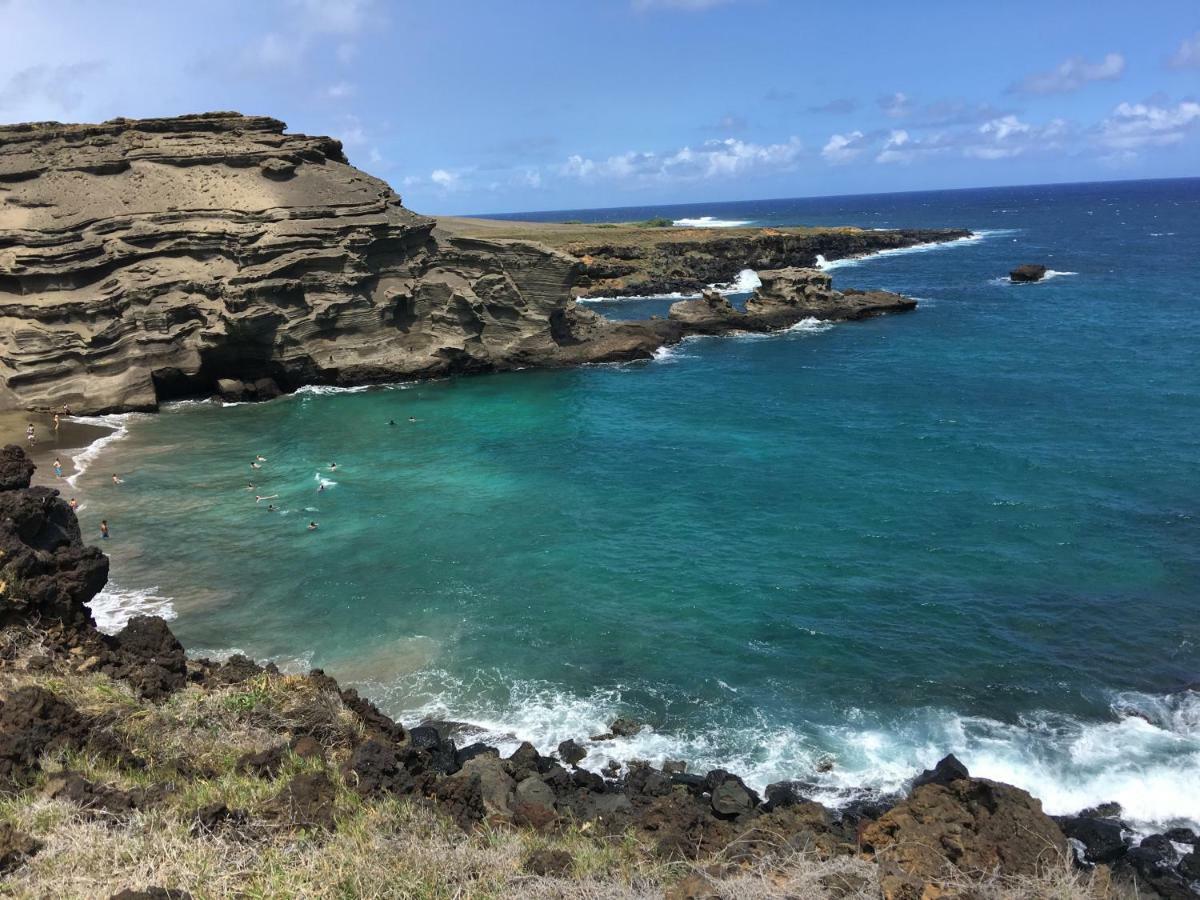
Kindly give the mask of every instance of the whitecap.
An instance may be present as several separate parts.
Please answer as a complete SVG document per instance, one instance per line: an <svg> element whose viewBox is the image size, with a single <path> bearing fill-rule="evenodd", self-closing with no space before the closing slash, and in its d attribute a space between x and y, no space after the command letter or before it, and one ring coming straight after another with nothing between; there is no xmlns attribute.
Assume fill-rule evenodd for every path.
<svg viewBox="0 0 1200 900"><path fill-rule="evenodd" d="M886 257L925 252L975 243L989 237L1013 233L1013 229L987 229L972 232L967 236L947 241L922 243L908 246L875 251L861 255L829 260L818 253L815 264L817 268L827 271L835 269L856 266L865 261L881 257Z"/></svg>
<svg viewBox="0 0 1200 900"><path fill-rule="evenodd" d="M306 385L296 389L293 395L306 396L320 396L342 394L350 394L362 392L372 389L375 385L336 386L316 384L312 385Z"/></svg>
<svg viewBox="0 0 1200 900"><path fill-rule="evenodd" d="M746 226L751 224L753 220L729 220L719 219L712 216L701 216L693 218L683 218L674 220L673 225L681 227L708 228L725 228Z"/></svg>
<svg viewBox="0 0 1200 900"><path fill-rule="evenodd" d="M708 287L723 294L733 294L750 293L761 287L761 280L755 270L746 267L739 272L733 281L725 283L715 283Z"/></svg>
<svg viewBox="0 0 1200 900"><path fill-rule="evenodd" d="M134 615L153 615L168 619L176 618L176 614L170 598L160 595L158 586L141 589L123 588L110 580L103 590L88 604L100 630L110 634L120 631Z"/></svg>

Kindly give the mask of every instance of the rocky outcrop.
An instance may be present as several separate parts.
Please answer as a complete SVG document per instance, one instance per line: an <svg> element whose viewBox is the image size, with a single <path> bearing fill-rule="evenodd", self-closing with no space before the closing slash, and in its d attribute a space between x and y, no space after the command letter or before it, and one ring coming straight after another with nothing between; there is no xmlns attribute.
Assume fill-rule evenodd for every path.
<svg viewBox="0 0 1200 900"><path fill-rule="evenodd" d="M0 130L0 408L70 407L76 413L154 408L164 398L215 393L222 378L233 395L260 398L307 383L351 384L427 375L558 363L558 337L573 339L567 362L605 358L609 344L578 340L570 288L582 266L568 255L528 242L463 237L439 230L434 220L407 211L386 183L349 166L339 141L285 133L282 121L228 113L212 113L167 119L115 120L97 125L27 124ZM580 323L592 337L603 338L601 323ZM618 357L629 348L619 337L611 348Z"/></svg>
<svg viewBox="0 0 1200 900"><path fill-rule="evenodd" d="M1014 283L1021 283L1036 282L1042 280L1045 276L1048 270L1046 266L1038 264L1023 264L1010 271L1010 281Z"/></svg>
<svg viewBox="0 0 1200 900"><path fill-rule="evenodd" d="M876 252L970 237L971 232L960 229L906 229L875 231L854 228L784 229L669 229L657 235L658 229L641 229L639 234L603 242L574 241L555 245L580 260L583 267L574 289L577 296L598 297L663 295L673 293L696 293L711 285L732 283L743 269L766 270L816 266L820 257L829 260L867 255Z"/></svg>
<svg viewBox="0 0 1200 900"><path fill-rule="evenodd" d="M833 290L830 275L816 269L788 268L758 273L762 284L747 301L744 313L735 309L727 297L715 291L705 291L700 299L675 302L670 308L669 319L681 325L687 333L720 334L736 331L764 332L790 327L806 319L831 320L855 320L893 312L909 311L916 307L917 301L893 293L878 291L867 292L855 291L842 292Z"/></svg>

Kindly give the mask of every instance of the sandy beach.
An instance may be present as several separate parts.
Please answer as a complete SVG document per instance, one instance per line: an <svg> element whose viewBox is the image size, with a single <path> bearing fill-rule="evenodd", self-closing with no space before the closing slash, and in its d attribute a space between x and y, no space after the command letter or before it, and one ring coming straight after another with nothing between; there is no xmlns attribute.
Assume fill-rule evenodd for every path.
<svg viewBox="0 0 1200 900"><path fill-rule="evenodd" d="M75 472L73 456L96 441L112 433L112 429L89 423L75 421L67 417L60 417L59 427L55 430L53 415L42 413L18 412L1 412L0 417L0 445L17 444L27 451L38 467L32 483L58 487L65 492L71 488L64 481ZM37 442L31 446L27 440L26 429L31 422L35 427ZM62 463L64 478L60 480L54 474L52 462L57 457Z"/></svg>

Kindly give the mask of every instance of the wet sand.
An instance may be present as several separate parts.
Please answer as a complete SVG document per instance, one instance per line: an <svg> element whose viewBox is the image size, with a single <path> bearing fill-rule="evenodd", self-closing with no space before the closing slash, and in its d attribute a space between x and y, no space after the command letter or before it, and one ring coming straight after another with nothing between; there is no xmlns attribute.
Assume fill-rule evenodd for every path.
<svg viewBox="0 0 1200 900"><path fill-rule="evenodd" d="M64 417L60 418L59 429L55 429L52 415L41 413L15 412L0 412L0 445L17 444L26 450L38 467L32 483L58 487L65 491L70 487L54 476L53 461L57 456L63 464L64 478L74 473L73 454L111 433L113 429L98 425L74 421ZM35 426L37 441L31 447L26 436L26 429L31 422Z"/></svg>

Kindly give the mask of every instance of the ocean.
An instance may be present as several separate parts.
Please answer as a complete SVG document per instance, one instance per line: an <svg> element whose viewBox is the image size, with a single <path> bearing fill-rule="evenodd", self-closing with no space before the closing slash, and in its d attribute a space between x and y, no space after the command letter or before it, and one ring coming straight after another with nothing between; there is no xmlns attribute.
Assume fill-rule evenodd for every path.
<svg viewBox="0 0 1200 900"><path fill-rule="evenodd" d="M520 219L615 221L662 216L717 228L723 223L972 228L977 239L831 264L835 287L884 288L920 298L916 313L837 325L808 322L780 334L691 339L647 362L457 378L360 390L309 389L267 404L178 403L153 416L106 417L121 430L80 456L76 484L85 536L109 520L112 579L96 610L108 629L139 610L166 614L188 649L213 655L239 651L289 667L322 666L410 725L426 717L467 721L507 748L527 738L544 750L598 733L618 714L648 723L641 735L594 744L586 765L633 758L687 760L693 770L727 767L758 787L779 779L806 779L827 802L846 800L858 787L887 792L952 751L976 773L1028 788L1055 814L1113 800L1146 827L1200 822L1200 689L1200 560L1200 179L521 214ZM617 318L665 313L670 298L594 302L593 308ZM1009 285L1005 273L1025 261L1046 263L1055 275L1034 285Z"/></svg>

